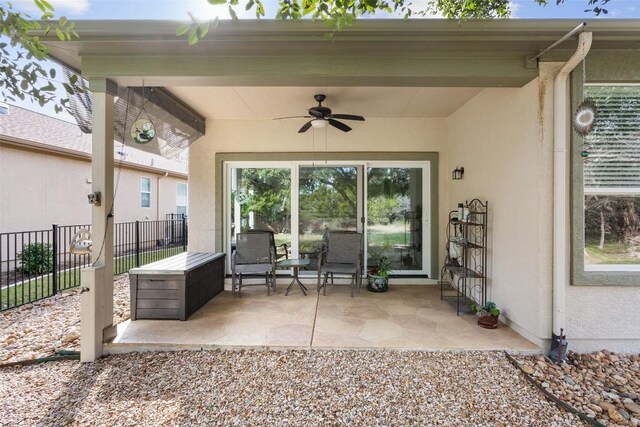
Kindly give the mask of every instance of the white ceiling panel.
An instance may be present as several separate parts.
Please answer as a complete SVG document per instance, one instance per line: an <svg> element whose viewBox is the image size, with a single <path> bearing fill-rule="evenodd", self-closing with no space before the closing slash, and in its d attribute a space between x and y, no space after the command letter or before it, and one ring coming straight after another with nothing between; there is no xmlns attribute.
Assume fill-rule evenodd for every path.
<svg viewBox="0 0 640 427"><path fill-rule="evenodd" d="M323 92L327 97L323 105L331 108L334 113L362 115L367 118L444 118L449 116L481 91L481 88L424 88L402 87L168 87L169 90L208 119L267 119L301 115L305 115L308 108L317 105L312 95Z"/></svg>

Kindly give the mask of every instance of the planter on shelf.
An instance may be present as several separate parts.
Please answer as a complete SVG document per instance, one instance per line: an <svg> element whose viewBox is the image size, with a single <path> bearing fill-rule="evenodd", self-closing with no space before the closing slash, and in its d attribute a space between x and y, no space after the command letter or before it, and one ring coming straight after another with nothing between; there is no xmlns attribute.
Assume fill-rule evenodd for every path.
<svg viewBox="0 0 640 427"><path fill-rule="evenodd" d="M477 322L479 326L487 329L493 329L497 328L500 311L494 302L489 302L484 306L479 306L475 304L472 304L471 308L476 314L477 318Z"/></svg>
<svg viewBox="0 0 640 427"><path fill-rule="evenodd" d="M388 284L389 286L388 277L391 263L388 258L383 256L379 258L378 265L374 267L370 267L368 273L368 280L367 289L372 292L384 292L388 290Z"/></svg>

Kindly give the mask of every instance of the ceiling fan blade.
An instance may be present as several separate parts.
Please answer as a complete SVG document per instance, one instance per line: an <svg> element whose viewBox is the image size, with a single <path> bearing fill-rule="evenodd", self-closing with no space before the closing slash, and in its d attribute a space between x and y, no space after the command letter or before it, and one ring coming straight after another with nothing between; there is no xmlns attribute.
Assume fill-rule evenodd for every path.
<svg viewBox="0 0 640 427"><path fill-rule="evenodd" d="M336 120L332 119L328 119L329 124L344 132L348 132L352 130L352 128L345 124Z"/></svg>
<svg viewBox="0 0 640 427"><path fill-rule="evenodd" d="M299 130L298 133L302 133L306 132L312 125L310 120L309 122L305 123Z"/></svg>
<svg viewBox="0 0 640 427"><path fill-rule="evenodd" d="M337 119L354 120L361 121L365 121L365 117L357 115L341 114L333 114L329 116L329 117Z"/></svg>
<svg viewBox="0 0 640 427"><path fill-rule="evenodd" d="M273 120L291 119L298 118L313 118L310 116L289 116L285 117L281 117L275 118Z"/></svg>

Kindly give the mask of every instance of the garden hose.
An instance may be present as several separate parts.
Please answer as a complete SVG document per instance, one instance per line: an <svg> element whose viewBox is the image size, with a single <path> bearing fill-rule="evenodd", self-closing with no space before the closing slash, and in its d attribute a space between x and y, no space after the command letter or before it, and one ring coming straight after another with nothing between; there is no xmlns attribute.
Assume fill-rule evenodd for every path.
<svg viewBox="0 0 640 427"><path fill-rule="evenodd" d="M27 359L19 361L0 364L0 368L7 368L17 366L26 366L38 364L52 361L69 360L80 360L80 352L76 351L68 350L56 350L52 355L34 359Z"/></svg>

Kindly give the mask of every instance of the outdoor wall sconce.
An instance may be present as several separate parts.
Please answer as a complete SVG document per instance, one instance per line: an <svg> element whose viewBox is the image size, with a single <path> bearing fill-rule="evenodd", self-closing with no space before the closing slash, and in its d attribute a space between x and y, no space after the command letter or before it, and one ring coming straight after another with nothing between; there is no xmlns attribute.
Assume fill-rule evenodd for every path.
<svg viewBox="0 0 640 427"><path fill-rule="evenodd" d="M461 180L463 176L464 172L464 167L456 167L452 172L452 179L455 180Z"/></svg>

